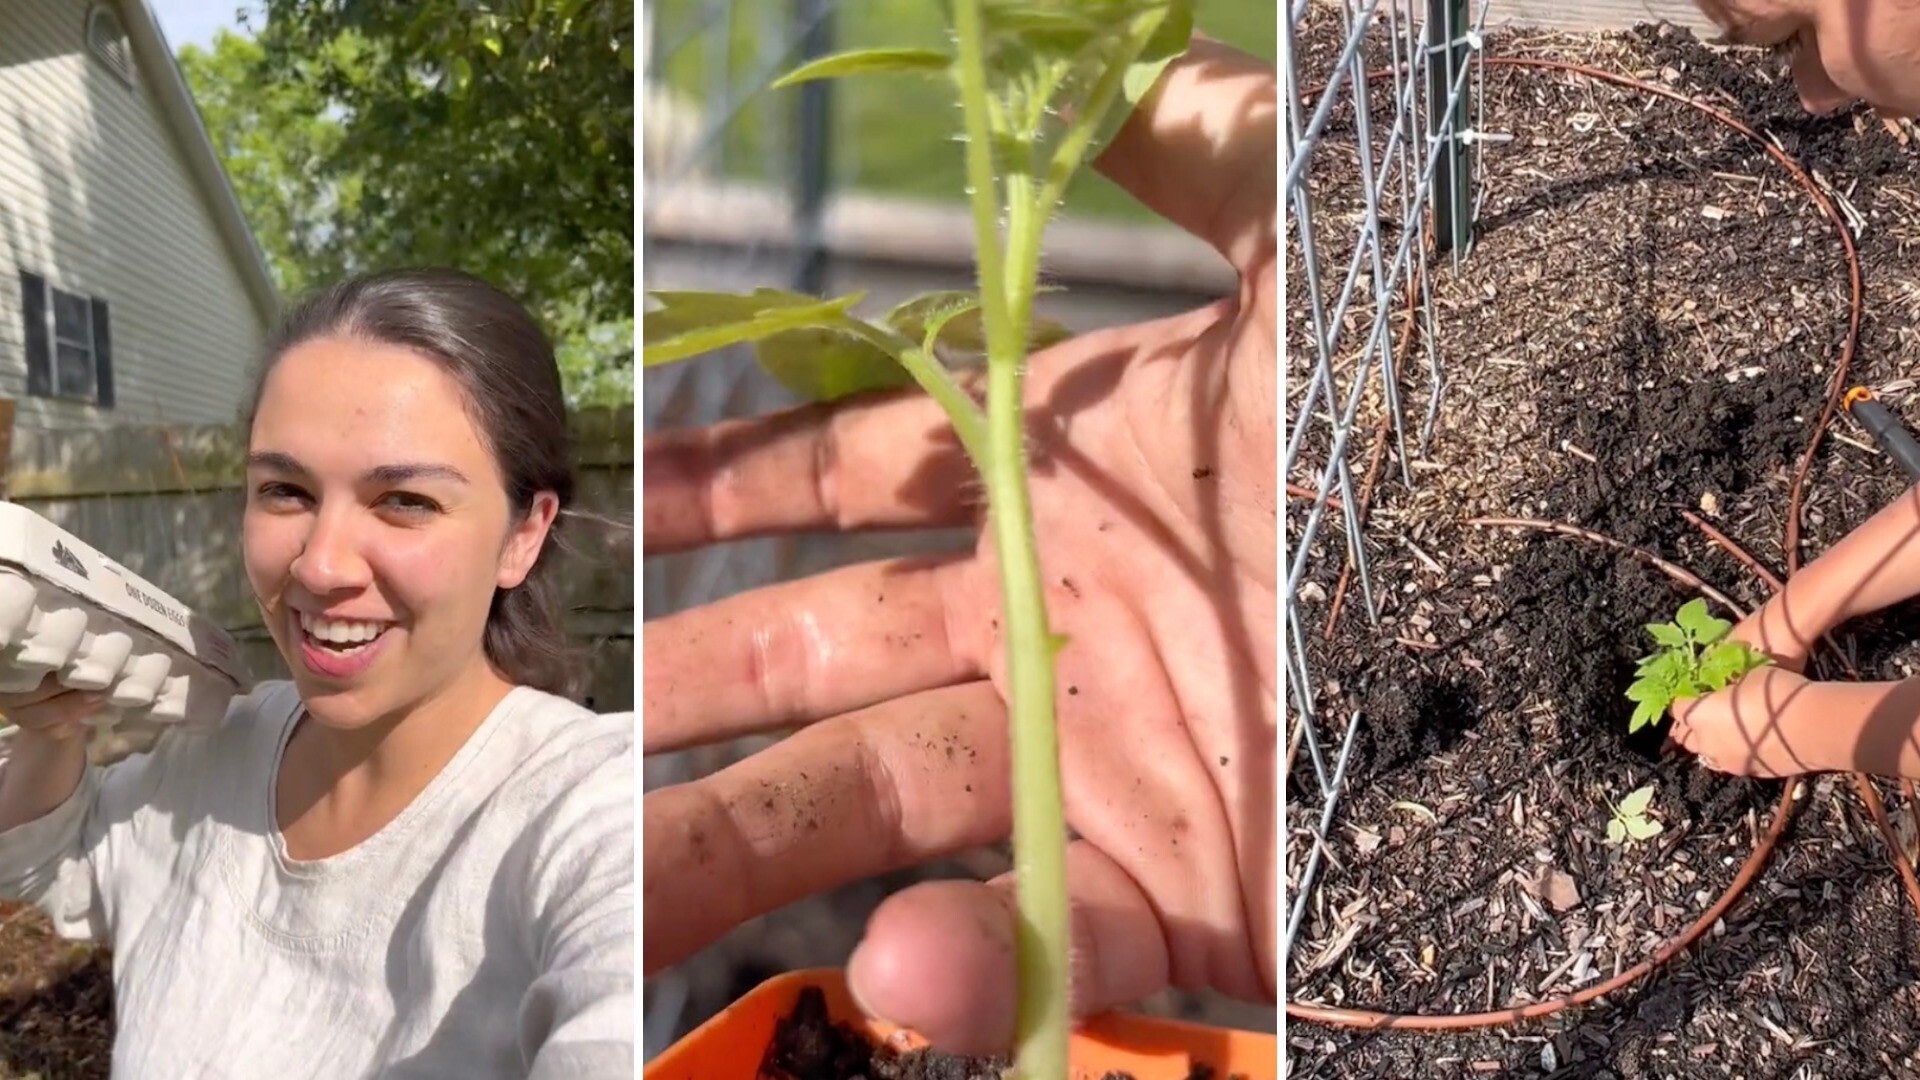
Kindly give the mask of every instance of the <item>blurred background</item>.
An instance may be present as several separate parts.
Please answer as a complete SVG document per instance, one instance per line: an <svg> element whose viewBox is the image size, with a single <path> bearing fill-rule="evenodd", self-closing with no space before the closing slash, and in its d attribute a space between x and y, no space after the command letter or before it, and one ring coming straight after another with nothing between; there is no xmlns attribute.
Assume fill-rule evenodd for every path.
<svg viewBox="0 0 1920 1080"><path fill-rule="evenodd" d="M856 312L872 316L920 291L973 287L971 218L964 200L958 112L947 88L931 80L891 77L840 80L767 94L769 82L811 57L881 44L939 46L946 40L941 6L930 0L645 0L641 6L642 270L644 289L744 290L765 285L820 295L869 294ZM1043 273L1066 291L1041 296L1035 309L1078 333L1187 311L1232 293L1237 283L1226 263L1207 246L1167 226L1089 169L1069 192L1063 215L1048 230ZM997 847L814 897L755 920L644 986L646 1056L651 1056L764 979L785 969L843 965L875 905L912 881L941 877L991 877L1011 868L1006 850ZM929 532L909 535L775 538L644 560L643 614L650 619L751 588L859 561L917 551L971 548L971 533ZM646 432L768 411L795 401L739 351L647 372L639 396ZM1275 63L1277 9L1247 0L1200 0L1195 21L1201 32ZM1275 1009L1170 992L1142 1009L1266 1031L1275 1031ZM762 737L646 761L648 790L715 771L772 741Z"/></svg>

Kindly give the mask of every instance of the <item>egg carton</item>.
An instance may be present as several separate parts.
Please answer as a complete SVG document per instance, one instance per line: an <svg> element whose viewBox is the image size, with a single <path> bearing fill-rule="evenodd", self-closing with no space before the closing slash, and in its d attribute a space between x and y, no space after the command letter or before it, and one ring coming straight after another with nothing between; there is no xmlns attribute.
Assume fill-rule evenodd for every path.
<svg viewBox="0 0 1920 1080"><path fill-rule="evenodd" d="M247 690L252 679L233 639L201 615L42 516L15 503L0 501L0 695L34 690L52 672L65 688L105 693L105 702L88 723L108 729L127 719L204 731L220 724L233 697Z"/></svg>

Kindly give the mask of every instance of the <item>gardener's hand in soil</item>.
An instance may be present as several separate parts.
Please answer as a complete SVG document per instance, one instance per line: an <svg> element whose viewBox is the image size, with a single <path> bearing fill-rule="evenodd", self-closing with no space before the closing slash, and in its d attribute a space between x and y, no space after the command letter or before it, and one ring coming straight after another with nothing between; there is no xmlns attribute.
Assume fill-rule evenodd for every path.
<svg viewBox="0 0 1920 1080"><path fill-rule="evenodd" d="M1750 673L1722 691L1696 699L1683 698L1673 702L1671 738L1709 768L1736 775L1776 778L1839 768L1847 748L1836 744L1836 728L1818 713L1808 694L1816 685L1798 673L1778 667L1766 667Z"/></svg>
<svg viewBox="0 0 1920 1080"><path fill-rule="evenodd" d="M1702 11L1737 43L1768 46L1793 44L1793 75L1803 103L1810 112L1829 112L1861 99L1876 107L1884 116L1920 116L1920 67L1914 60L1920 53L1920 12L1913 3L1900 0L1696 0Z"/></svg>
<svg viewBox="0 0 1920 1080"><path fill-rule="evenodd" d="M1844 771L1920 780L1920 679L1891 682L1816 682L1780 668L1761 668L1718 693L1674 702L1672 738L1710 768L1735 775L1775 778L1815 772Z"/></svg>
<svg viewBox="0 0 1920 1080"><path fill-rule="evenodd" d="M1272 1001L1277 987L1276 675L1276 77L1271 65L1198 39L1097 164L1155 211L1213 244L1241 273L1238 295L1183 316L1091 333L1033 357L1027 379L1034 516L1053 626L1070 640L1058 657L1059 715L1075 912L1074 1005L1080 1014L1134 1001L1173 983ZM802 724L806 729L722 773L645 796L646 967L671 965L749 917L839 884L1007 838L1011 808L998 571L986 532L968 555L863 565L757 591L646 624L644 632L644 744L649 754ZM978 524L977 486L936 404L920 394L898 394L651 437L643 448L647 554L783 531ZM1012 880L924 884L888 899L850 961L851 979L869 1009L960 1052L1007 1047L1013 1027Z"/></svg>

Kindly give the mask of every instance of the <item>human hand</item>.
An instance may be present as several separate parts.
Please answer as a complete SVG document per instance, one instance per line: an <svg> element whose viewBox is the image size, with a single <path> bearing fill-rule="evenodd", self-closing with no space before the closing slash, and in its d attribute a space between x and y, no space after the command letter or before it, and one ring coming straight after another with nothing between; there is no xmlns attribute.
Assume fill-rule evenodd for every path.
<svg viewBox="0 0 1920 1080"><path fill-rule="evenodd" d="M98 692L76 691L62 685L51 672L33 690L18 694L0 694L0 716L27 736L51 743L64 742L83 735L86 729L85 722L98 708L106 695Z"/></svg>
<svg viewBox="0 0 1920 1080"><path fill-rule="evenodd" d="M1695 0L1704 14L1736 43L1765 46L1793 44L1792 73L1805 109L1818 113L1841 108L1863 99L1887 116L1920 116L1920 69L1912 62L1920 47L1920 23L1909 4L1876 0Z"/></svg>
<svg viewBox="0 0 1920 1080"><path fill-rule="evenodd" d="M1173 983L1271 1002L1277 996L1278 866L1274 777L1277 739L1277 78L1271 65L1197 37L1096 165L1163 217L1210 242L1241 274L1239 294L1183 316L1089 333L1032 357L1026 377L1032 504L1052 626L1070 642L1057 657L1062 774L1068 820L1078 834L1067 859L1074 914L1073 1009L1081 1015L1137 1000ZM649 754L798 725L805 729L725 771L644 797L645 953L649 972L679 961L747 918L839 884L1006 839L1012 814L999 577L989 534L969 554L861 565L759 590L648 623L644 629L643 742ZM651 554L773 532L979 525L972 472L938 407L922 394L901 392L650 437L644 448L645 548ZM1011 876L991 882L926 883L888 898L849 963L850 981L868 1009L961 1053L1006 1049L1013 1033Z"/></svg>
<svg viewBox="0 0 1920 1080"><path fill-rule="evenodd" d="M1723 690L1697 698L1680 698L1673 703L1671 738L1712 770L1748 777L1780 778L1809 772L1847 770L1853 742L1842 718L1817 707L1818 686L1797 672L1783 667L1763 667L1750 672Z"/></svg>

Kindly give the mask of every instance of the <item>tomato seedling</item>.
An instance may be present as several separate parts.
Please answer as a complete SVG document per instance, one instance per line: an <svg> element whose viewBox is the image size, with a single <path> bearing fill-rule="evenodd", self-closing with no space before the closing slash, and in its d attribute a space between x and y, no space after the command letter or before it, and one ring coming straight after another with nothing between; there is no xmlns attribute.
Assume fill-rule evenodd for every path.
<svg viewBox="0 0 1920 1080"><path fill-rule="evenodd" d="M1049 625L1029 497L1021 386L1028 355L1067 336L1064 328L1035 314L1042 235L1082 165L1095 159L1165 69L1189 44L1196 0L944 0L951 49L881 48L829 56L806 64L775 82L776 89L815 79L875 75L944 79L956 94L974 239L977 289L918 295L873 322L850 314L861 294L824 299L765 287L748 294L664 291L649 294L658 307L643 314L644 367L682 361L732 346L752 346L760 367L792 392L818 401L915 384L941 406L984 484L1001 581L1014 779L1013 833L1018 910L1015 1075L1022 1080L1065 1080L1071 1015L1067 998L1071 929L1065 867L1067 832L1058 761L1053 658L1065 642ZM956 377L947 356L956 353L985 363L985 409Z"/></svg>
<svg viewBox="0 0 1920 1080"><path fill-rule="evenodd" d="M1673 622L1647 625L1646 629L1661 648L1638 661L1637 680L1627 689L1626 697L1637 704L1630 722L1630 732L1661 720L1676 699L1695 697L1723 689L1741 676L1771 663L1768 657L1743 642L1725 640L1733 624L1710 614L1704 600L1694 599L1680 608Z"/></svg>

